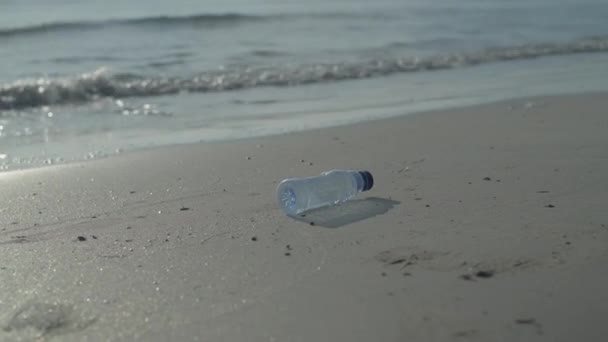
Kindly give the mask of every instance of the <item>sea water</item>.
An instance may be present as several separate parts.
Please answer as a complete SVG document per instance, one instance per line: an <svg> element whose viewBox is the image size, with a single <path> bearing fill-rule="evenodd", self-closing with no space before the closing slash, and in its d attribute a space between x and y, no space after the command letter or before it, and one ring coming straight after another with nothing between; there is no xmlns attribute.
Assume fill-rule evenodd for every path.
<svg viewBox="0 0 608 342"><path fill-rule="evenodd" d="M301 1L289 0L207 0L141 1L9 0L0 2L0 169L11 169L96 158L135 149L171 144L236 139L345 124L433 109L473 104L522 96L608 90L608 3L604 0L431 0L322 0Z"/></svg>

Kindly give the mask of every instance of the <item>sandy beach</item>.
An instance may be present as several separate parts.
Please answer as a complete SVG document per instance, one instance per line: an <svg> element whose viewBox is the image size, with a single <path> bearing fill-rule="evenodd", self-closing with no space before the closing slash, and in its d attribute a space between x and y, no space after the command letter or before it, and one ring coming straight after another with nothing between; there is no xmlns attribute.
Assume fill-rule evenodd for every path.
<svg viewBox="0 0 608 342"><path fill-rule="evenodd" d="M608 176L608 99L605 93L520 99L473 107L430 112L359 124L241 141L173 146L129 153L97 161L0 173L0 341L9 341L381 341L603 341L608 335L608 272ZM368 170L375 176L375 188L343 206L316 211L297 220L285 216L276 205L275 188L282 178L312 176L334 168Z"/></svg>

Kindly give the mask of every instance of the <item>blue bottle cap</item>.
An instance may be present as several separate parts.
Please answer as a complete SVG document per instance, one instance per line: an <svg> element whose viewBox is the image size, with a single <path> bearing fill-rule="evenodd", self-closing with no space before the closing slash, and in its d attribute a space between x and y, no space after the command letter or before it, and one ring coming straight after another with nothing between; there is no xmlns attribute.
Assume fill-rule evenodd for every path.
<svg viewBox="0 0 608 342"><path fill-rule="evenodd" d="M363 187L361 191L366 191L370 190L373 186L374 184L374 180L372 174L368 171L359 171L360 174L363 180Z"/></svg>

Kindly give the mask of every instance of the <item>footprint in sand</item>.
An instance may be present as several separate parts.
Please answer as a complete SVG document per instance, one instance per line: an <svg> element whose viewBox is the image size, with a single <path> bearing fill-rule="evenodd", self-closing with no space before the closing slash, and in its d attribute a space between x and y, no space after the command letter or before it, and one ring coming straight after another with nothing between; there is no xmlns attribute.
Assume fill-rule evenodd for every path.
<svg viewBox="0 0 608 342"><path fill-rule="evenodd" d="M20 307L12 316L2 330L8 333L15 333L30 336L32 335L38 338L46 336L54 336L79 331L84 329L95 322L96 318L87 317L70 305L35 302L30 302Z"/></svg>

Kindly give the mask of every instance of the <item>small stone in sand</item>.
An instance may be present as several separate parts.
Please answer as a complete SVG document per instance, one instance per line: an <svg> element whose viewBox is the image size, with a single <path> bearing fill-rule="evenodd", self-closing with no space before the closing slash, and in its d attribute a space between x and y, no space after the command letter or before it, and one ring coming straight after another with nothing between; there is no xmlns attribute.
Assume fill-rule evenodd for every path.
<svg viewBox="0 0 608 342"><path fill-rule="evenodd" d="M494 273L494 271L490 270L483 270L475 273L475 276L479 278L489 278L493 277Z"/></svg>
<svg viewBox="0 0 608 342"><path fill-rule="evenodd" d="M291 256L291 253L289 252L285 252L284 255L287 256Z"/></svg>
<svg viewBox="0 0 608 342"><path fill-rule="evenodd" d="M391 265L395 265L403 263L407 261L405 258L400 258L398 259L397 259L388 263Z"/></svg>
<svg viewBox="0 0 608 342"><path fill-rule="evenodd" d="M526 318L524 319L517 319L514 321L518 324L535 324L536 322L534 318Z"/></svg>
<svg viewBox="0 0 608 342"><path fill-rule="evenodd" d="M306 161L303 159L301 159L300 162L303 163Z"/></svg>
<svg viewBox="0 0 608 342"><path fill-rule="evenodd" d="M311 166L314 164L311 162L308 163L310 167Z"/></svg>
<svg viewBox="0 0 608 342"><path fill-rule="evenodd" d="M491 181L491 178L489 177L484 177L483 180L486 181Z"/></svg>
<svg viewBox="0 0 608 342"><path fill-rule="evenodd" d="M425 207L430 207L430 205L428 204L426 204Z"/></svg>
<svg viewBox="0 0 608 342"><path fill-rule="evenodd" d="M315 222L311 221L309 224L312 226L316 225L315 224Z"/></svg>
<svg viewBox="0 0 608 342"><path fill-rule="evenodd" d="M96 239L98 238L94 235L90 236L94 239Z"/></svg>
<svg viewBox="0 0 608 342"><path fill-rule="evenodd" d="M417 201L419 201L423 199L419 197L418 197L414 199Z"/></svg>
<svg viewBox="0 0 608 342"><path fill-rule="evenodd" d="M248 155L247 160L251 160L251 157L249 156Z"/></svg>
<svg viewBox="0 0 608 342"><path fill-rule="evenodd" d="M287 244L289 245L286 245L286 249L288 250L292 250L292 249L291 245Z"/></svg>
<svg viewBox="0 0 608 342"><path fill-rule="evenodd" d="M191 209L187 207L183 207L179 209L181 210L179 211L187 211Z"/></svg>
<svg viewBox="0 0 608 342"><path fill-rule="evenodd" d="M254 236L250 239L253 241L257 241L259 239L255 236Z"/></svg>
<svg viewBox="0 0 608 342"><path fill-rule="evenodd" d="M82 236L79 236L77 237L78 241L85 241L87 240L86 237Z"/></svg>
<svg viewBox="0 0 608 342"><path fill-rule="evenodd" d="M544 206L547 208L555 208L555 206L551 204L549 204Z"/></svg>
<svg viewBox="0 0 608 342"><path fill-rule="evenodd" d="M135 194L137 192L133 190L128 193L132 194Z"/></svg>
<svg viewBox="0 0 608 342"><path fill-rule="evenodd" d="M463 280L471 281L473 280L472 276L468 274L463 274L465 275L461 275L460 278L465 279Z"/></svg>

